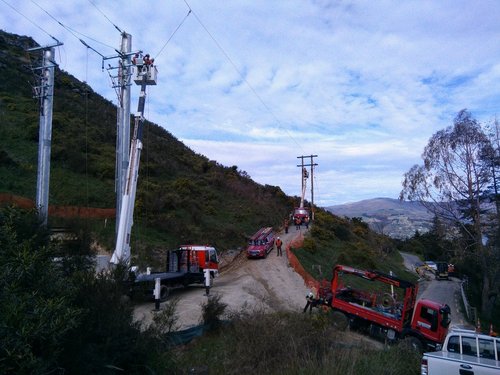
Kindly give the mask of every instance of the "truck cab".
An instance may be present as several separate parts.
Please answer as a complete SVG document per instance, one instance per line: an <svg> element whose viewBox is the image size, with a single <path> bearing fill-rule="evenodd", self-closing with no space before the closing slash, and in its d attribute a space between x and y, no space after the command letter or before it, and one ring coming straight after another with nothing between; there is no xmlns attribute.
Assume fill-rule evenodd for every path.
<svg viewBox="0 0 500 375"><path fill-rule="evenodd" d="M310 220L310 213L309 209L302 207L297 207L294 209L293 216L293 220L299 219L301 224L305 223L307 217L307 220Z"/></svg>
<svg viewBox="0 0 500 375"><path fill-rule="evenodd" d="M251 236L248 242L247 253L247 258L266 258L268 253L272 251L275 241L275 234L272 227L264 227L259 229L255 234Z"/></svg>
<svg viewBox="0 0 500 375"><path fill-rule="evenodd" d="M427 375L451 374L478 375L500 374L500 338L495 337L466 329L452 328L446 337L441 351L435 352L424 353L421 364L421 373Z"/></svg>
<svg viewBox="0 0 500 375"><path fill-rule="evenodd" d="M448 328L451 322L449 306L440 304L436 302L426 299L420 299L416 304L414 313L411 324L411 330L418 335L420 335L425 342L432 343L430 347L436 350L440 349L441 345L439 344L444 341L448 331Z"/></svg>
<svg viewBox="0 0 500 375"><path fill-rule="evenodd" d="M454 328L452 328L447 336L444 344L442 350L448 352L479 358L494 359L492 360L500 361L500 338L498 338L484 334L479 333L473 330Z"/></svg>
<svg viewBox="0 0 500 375"><path fill-rule="evenodd" d="M201 245L181 245L178 249L169 251L167 254L167 267L166 272L189 272L195 274L199 274L201 277L205 269L210 269L213 277L218 274L218 264L219 262L217 252L215 248L211 246Z"/></svg>

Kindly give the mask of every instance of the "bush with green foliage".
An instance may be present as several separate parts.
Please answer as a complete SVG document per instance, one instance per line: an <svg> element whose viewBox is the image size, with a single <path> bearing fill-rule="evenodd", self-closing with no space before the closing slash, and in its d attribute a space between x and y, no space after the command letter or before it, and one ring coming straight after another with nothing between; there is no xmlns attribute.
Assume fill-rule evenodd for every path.
<svg viewBox="0 0 500 375"><path fill-rule="evenodd" d="M91 374L111 373L114 368L130 373L143 374L148 369L161 369L172 365L168 353L159 345L160 341L148 332L141 332L139 324L133 322L132 307L123 296L123 270L117 269L114 273L95 275L93 263L80 261L84 254L68 254L63 243L56 248L48 240L47 232L39 227L36 212L26 212L9 208L1 208L0 216L0 373L11 374L27 373L38 374L50 373ZM76 261L78 266L70 265Z"/></svg>
<svg viewBox="0 0 500 375"><path fill-rule="evenodd" d="M211 374L328 374L354 375L371 373L376 374L408 375L419 374L420 354L400 347L381 348L382 344L375 344L354 338L352 334L337 331L327 324L320 314L284 313L268 313L248 310L234 313L231 324L213 334L202 337L190 345L188 350L180 350L176 352L176 363L179 370L200 369Z"/></svg>
<svg viewBox="0 0 500 375"><path fill-rule="evenodd" d="M294 253L307 271L317 279L331 279L333 266L337 264L342 264L363 269L376 269L387 273L391 271L402 278L412 281L416 281L416 275L406 270L403 266L401 257L395 246L394 242L391 238L377 234L369 229L367 225L359 218L350 219L346 218L342 219L325 210L318 209L315 214L315 218L310 230L305 236L302 248L293 249Z"/></svg>
<svg viewBox="0 0 500 375"><path fill-rule="evenodd" d="M74 286L62 277L58 265L51 260L52 250L44 245L45 231L39 231L34 213L26 215L11 209L3 209L0 214L0 373L44 373L59 367L59 359L65 347L61 344L69 333L77 327L83 312L78 306L72 305Z"/></svg>

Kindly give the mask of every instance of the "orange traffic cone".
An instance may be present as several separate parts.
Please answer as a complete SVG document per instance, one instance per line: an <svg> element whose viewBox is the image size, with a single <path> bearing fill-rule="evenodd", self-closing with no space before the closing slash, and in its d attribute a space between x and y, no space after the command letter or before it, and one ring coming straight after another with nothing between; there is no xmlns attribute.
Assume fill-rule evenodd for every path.
<svg viewBox="0 0 500 375"><path fill-rule="evenodd" d="M497 336L497 334L493 329L493 327L491 323L490 326L489 335L495 337Z"/></svg>

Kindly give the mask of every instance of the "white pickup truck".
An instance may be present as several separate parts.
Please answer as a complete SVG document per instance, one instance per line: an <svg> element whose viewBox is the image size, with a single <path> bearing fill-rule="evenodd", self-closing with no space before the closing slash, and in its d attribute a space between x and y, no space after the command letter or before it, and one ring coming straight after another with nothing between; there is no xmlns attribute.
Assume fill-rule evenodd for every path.
<svg viewBox="0 0 500 375"><path fill-rule="evenodd" d="M456 375L500 375L500 338L493 337L488 335L476 333L474 330L458 329L454 328L449 331L443 345L442 351L424 353L421 364L421 375L439 375L443 374Z"/></svg>

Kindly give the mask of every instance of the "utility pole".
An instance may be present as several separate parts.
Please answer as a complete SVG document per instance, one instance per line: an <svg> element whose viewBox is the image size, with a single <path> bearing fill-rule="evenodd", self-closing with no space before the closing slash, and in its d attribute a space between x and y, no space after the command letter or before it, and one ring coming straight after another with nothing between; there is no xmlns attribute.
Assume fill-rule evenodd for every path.
<svg viewBox="0 0 500 375"><path fill-rule="evenodd" d="M125 186L125 177L128 166L129 158L130 136L130 97L131 75L131 61L130 54L131 50L132 36L122 31L121 49L120 50L121 54L119 62L118 77L118 84L120 88L119 102L117 109L117 145L116 168L116 217L120 218L121 201ZM116 230L118 230L118 220L116 220Z"/></svg>
<svg viewBox="0 0 500 375"><path fill-rule="evenodd" d="M301 179L301 192L304 192L304 189L306 173L304 173L305 168L304 165L304 156L299 156L296 158L300 158L301 160L301 165L297 165L297 167L301 167L302 178ZM302 201L304 198L304 193L302 193Z"/></svg>
<svg viewBox="0 0 500 375"><path fill-rule="evenodd" d="M137 113L135 117L134 131L130 148L129 159L123 196L116 241L116 246L110 262L114 264L124 263L129 265L130 259L130 243L134 209L140 161L140 157L143 146L142 138L143 140L144 113L146 94L146 87L149 85L156 85L157 77L157 68L148 60L142 64L137 63L135 69L134 82L141 86Z"/></svg>
<svg viewBox="0 0 500 375"><path fill-rule="evenodd" d="M116 225L115 230L118 231L118 224L122 202L122 198L125 187L125 181L129 160L130 134L130 106L131 67L131 56L132 36L125 32L121 32L121 36L120 51L118 55L103 58L103 60L119 58L118 68L109 66L108 70L119 70L116 75L110 74L118 99L117 112L116 160L115 165L115 182L116 204Z"/></svg>
<svg viewBox="0 0 500 375"><path fill-rule="evenodd" d="M311 219L314 220L314 166L318 165L319 164L315 163L313 158L318 157L318 155L309 155L305 156L304 155L296 157L301 160L301 164L296 167L301 167L301 170L304 171L305 167L310 166L311 184ZM310 163L305 165L304 160L305 158L310 158ZM302 179L302 189L304 189L304 179Z"/></svg>
<svg viewBox="0 0 500 375"><path fill-rule="evenodd" d="M317 166L317 163L314 163L313 160L314 157L317 157L317 155L310 155L310 162L309 167L310 165L311 183L311 218L314 222L315 217L314 206L314 166Z"/></svg>
<svg viewBox="0 0 500 375"><path fill-rule="evenodd" d="M54 60L55 52L55 47L60 46L63 44L56 40L57 43L49 46L31 48L26 51L31 52L41 50L43 53L42 66L34 69L41 70L40 79L40 84L34 88L35 97L40 99L39 135L38 154L37 184L36 195L36 205L39 212L39 217L43 226L47 226L49 201L50 164L52 129L53 98L54 86L54 76L56 64Z"/></svg>

